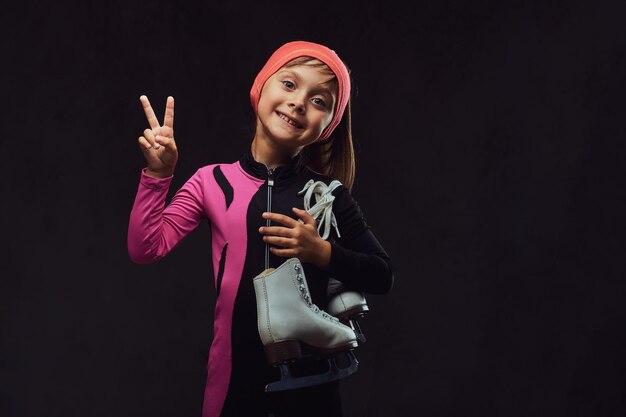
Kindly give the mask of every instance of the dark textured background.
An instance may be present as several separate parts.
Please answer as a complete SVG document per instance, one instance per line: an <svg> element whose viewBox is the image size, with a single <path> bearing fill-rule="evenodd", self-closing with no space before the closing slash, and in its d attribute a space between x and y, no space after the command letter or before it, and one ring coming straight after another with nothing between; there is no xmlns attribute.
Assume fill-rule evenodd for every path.
<svg viewBox="0 0 626 417"><path fill-rule="evenodd" d="M214 299L210 270L208 226L203 225L165 260L149 266L132 265L126 251L126 227L143 160L135 140L147 126L137 97L147 94L161 118L167 94L176 97L176 136L181 154L171 193L201 165L237 159L250 143L248 90L257 71L276 47L289 40L304 39L329 44L352 67L357 93L353 103L358 165L354 193L374 230L396 264L396 285L389 295L368 297L372 311L363 324L370 341L358 349L361 370L343 383L346 416L622 416L626 414L626 269L623 262L626 203L624 186L626 37L623 2L499 1L345 2L117 1L25 2L3 6L0 18L2 107L0 115L1 198L0 361L0 413L3 417L200 416Z"/></svg>

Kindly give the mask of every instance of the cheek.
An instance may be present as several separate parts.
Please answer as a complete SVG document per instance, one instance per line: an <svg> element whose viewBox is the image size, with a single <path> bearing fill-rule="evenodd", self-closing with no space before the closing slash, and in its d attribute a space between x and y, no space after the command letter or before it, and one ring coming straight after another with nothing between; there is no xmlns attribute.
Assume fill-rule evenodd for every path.
<svg viewBox="0 0 626 417"><path fill-rule="evenodd" d="M332 119L332 113L330 114L323 114L321 117L321 124L320 122L321 128L322 130L326 128L330 123Z"/></svg>
<svg viewBox="0 0 626 417"><path fill-rule="evenodd" d="M275 90L271 88L268 88L267 83L262 90L259 100L258 106L259 112L262 109L267 111L267 109L273 107L275 104L277 99L276 97L277 95Z"/></svg>
<svg viewBox="0 0 626 417"><path fill-rule="evenodd" d="M279 92L273 91L269 91L265 98L266 100L266 107L273 108L271 109L278 107L285 101L285 97Z"/></svg>
<svg viewBox="0 0 626 417"><path fill-rule="evenodd" d="M272 103L273 103L269 94L267 95L262 95L259 101L258 107L258 111L259 115L265 115L272 112L273 111L273 107Z"/></svg>

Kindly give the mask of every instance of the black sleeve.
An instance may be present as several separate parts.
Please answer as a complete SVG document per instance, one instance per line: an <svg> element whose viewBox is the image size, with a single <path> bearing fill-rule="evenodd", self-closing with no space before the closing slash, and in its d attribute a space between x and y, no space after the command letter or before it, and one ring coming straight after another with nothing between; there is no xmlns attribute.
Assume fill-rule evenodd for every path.
<svg viewBox="0 0 626 417"><path fill-rule="evenodd" d="M335 200L333 204L333 211L336 217L340 237L333 233L334 238L331 242L332 247L330 264L328 272L330 276L344 283L348 288L373 294L385 294L392 288L394 279L391 260L367 224L359 207L346 188L342 186L335 191Z"/></svg>

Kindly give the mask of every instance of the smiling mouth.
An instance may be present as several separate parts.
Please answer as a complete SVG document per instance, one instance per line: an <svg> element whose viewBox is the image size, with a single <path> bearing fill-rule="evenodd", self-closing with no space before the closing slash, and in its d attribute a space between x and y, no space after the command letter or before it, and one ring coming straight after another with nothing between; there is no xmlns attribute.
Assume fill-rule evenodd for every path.
<svg viewBox="0 0 626 417"><path fill-rule="evenodd" d="M296 121L289 118L289 117L282 113L278 112L275 113L283 120L290 125L296 128L302 128L302 125L301 125L297 122Z"/></svg>

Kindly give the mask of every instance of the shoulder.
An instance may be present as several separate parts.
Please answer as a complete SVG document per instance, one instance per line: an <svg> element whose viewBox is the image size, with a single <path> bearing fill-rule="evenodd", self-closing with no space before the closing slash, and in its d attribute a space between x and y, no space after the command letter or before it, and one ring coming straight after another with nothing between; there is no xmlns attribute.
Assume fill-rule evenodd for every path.
<svg viewBox="0 0 626 417"><path fill-rule="evenodd" d="M206 165L198 169L195 175L200 179L207 190L211 190L217 188L221 189L228 198L232 198L235 188L248 193L253 193L264 183L263 179L256 178L244 170L239 161L230 163L218 163Z"/></svg>
<svg viewBox="0 0 626 417"><path fill-rule="evenodd" d="M312 170L307 167L303 167L300 172L300 178L305 182L313 181L311 182L320 182L331 188L332 188L332 194L336 196L337 195L346 193L348 194L350 193L347 187L346 187L338 180L334 178L317 172Z"/></svg>
<svg viewBox="0 0 626 417"><path fill-rule="evenodd" d="M211 176L213 177L222 173L226 171L238 170L239 165L238 161L228 163L218 163L208 164L198 168L194 174L194 176L200 176L204 177Z"/></svg>
<svg viewBox="0 0 626 417"><path fill-rule="evenodd" d="M234 163L220 163L208 164L201 167L197 169L189 178L187 182L190 183L200 183L208 186L216 181L219 182L224 178L224 172L231 171L236 168L237 164L236 162Z"/></svg>
<svg viewBox="0 0 626 417"><path fill-rule="evenodd" d="M352 196L349 189L338 180L332 177L313 171L308 168L303 168L300 174L305 189L308 189L310 194L326 194L330 193L334 197L333 206L333 211L340 215L350 212L356 212L360 215L360 209L357 203Z"/></svg>
<svg viewBox="0 0 626 417"><path fill-rule="evenodd" d="M235 166L238 164L238 160L234 162L228 163L214 163L205 165L199 168L198 168L197 172L210 172L217 168L218 167L222 168L223 167L228 167Z"/></svg>

